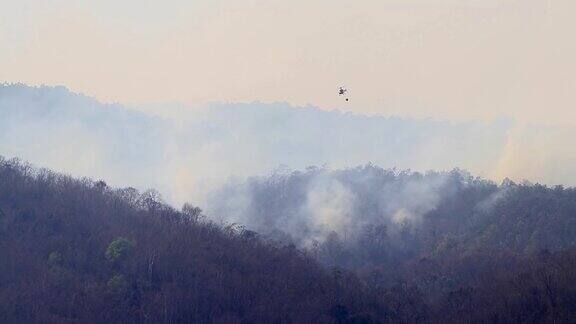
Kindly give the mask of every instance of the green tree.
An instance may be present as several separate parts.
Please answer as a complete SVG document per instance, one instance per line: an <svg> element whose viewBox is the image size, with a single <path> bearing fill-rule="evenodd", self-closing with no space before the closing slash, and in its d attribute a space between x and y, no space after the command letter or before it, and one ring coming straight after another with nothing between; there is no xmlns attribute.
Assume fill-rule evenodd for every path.
<svg viewBox="0 0 576 324"><path fill-rule="evenodd" d="M106 251L105 255L108 260L112 262L115 262L123 260L130 254L136 244L132 241L123 237L119 237L110 243Z"/></svg>

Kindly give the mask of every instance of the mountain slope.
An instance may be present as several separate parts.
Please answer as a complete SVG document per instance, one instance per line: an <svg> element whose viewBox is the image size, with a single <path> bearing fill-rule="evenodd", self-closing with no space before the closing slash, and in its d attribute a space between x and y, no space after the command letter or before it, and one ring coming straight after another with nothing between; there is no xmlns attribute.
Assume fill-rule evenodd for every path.
<svg viewBox="0 0 576 324"><path fill-rule="evenodd" d="M255 322L304 323L548 323L571 322L576 313L576 250L573 243L574 190L536 185L506 183L500 186L456 172L424 175L386 171L373 166L337 172L332 175L348 185L356 181L356 194L362 211L370 214L370 195L379 196L373 189L387 182L395 190L403 187L413 200L420 200L431 192L416 190L415 184L446 176L432 191L442 188L448 193L429 207L413 202L411 212L424 211L418 218L392 217L388 223L375 224L371 215L357 218L361 231L344 236L336 232L330 233L320 242L301 249L268 241L265 233L256 233L237 224L217 225L205 220L199 209L186 205L178 211L163 203L158 193L152 190L141 193L132 188L114 189L99 181L73 178L42 169L38 170L16 160L0 160L0 323L38 322L45 323L79 322L168 323L251 323ZM321 175L326 171L311 169L306 173L294 174L268 182L262 213L298 201L298 191L287 190L307 177ZM312 195L316 202L334 202ZM358 177L375 172L379 177ZM403 201L402 194L391 200ZM335 190L324 191L330 196Z"/></svg>
<svg viewBox="0 0 576 324"><path fill-rule="evenodd" d="M0 323L39 322L96 322L100 323L121 322L334 322L339 316L334 310L346 310L347 316L373 316L379 308L375 299L371 299L361 284L351 276L335 278L320 267L309 257L292 247L276 247L259 240L254 233L235 226L220 227L202 220L199 210L187 205L181 213L164 204L154 190L140 194L133 189L110 189L105 183L74 179L45 170L37 170L17 161L0 159L0 302Z"/></svg>

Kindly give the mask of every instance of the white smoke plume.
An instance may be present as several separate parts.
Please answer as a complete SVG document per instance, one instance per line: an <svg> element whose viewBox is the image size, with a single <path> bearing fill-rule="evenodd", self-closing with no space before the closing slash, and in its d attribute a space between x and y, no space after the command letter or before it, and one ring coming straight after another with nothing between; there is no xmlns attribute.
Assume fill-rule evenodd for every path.
<svg viewBox="0 0 576 324"><path fill-rule="evenodd" d="M354 241L358 239L366 227L372 225L386 225L393 235L405 226L418 227L422 222L424 215L433 210L442 199L451 194L450 173L431 173L424 175L417 173L387 170L371 165L366 166L335 171L327 168L310 168L304 172L296 171L292 172L288 171L276 172L269 176L253 177L244 182L231 182L214 192L208 204L208 213L243 224L275 239L284 239L303 246L310 247L316 242L323 243L333 232L345 240Z"/></svg>

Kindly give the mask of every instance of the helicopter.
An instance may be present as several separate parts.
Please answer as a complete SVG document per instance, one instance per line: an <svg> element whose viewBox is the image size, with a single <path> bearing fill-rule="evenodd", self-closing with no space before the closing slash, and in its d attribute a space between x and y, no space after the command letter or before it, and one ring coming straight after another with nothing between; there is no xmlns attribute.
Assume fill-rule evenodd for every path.
<svg viewBox="0 0 576 324"><path fill-rule="evenodd" d="M348 89L342 86L340 86L338 90L338 95L341 96L345 96L348 91ZM347 97L346 96L345 101L349 101L349 98Z"/></svg>

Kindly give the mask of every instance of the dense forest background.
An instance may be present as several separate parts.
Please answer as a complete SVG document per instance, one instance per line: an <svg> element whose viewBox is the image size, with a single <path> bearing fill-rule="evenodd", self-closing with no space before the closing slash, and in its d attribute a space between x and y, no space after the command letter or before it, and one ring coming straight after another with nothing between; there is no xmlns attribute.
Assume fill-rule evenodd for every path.
<svg viewBox="0 0 576 324"><path fill-rule="evenodd" d="M304 171L283 171L230 184L212 197L222 202L212 210L234 214L242 223L210 221L199 208L186 204L179 211L164 202L156 190L140 192L133 188L111 188L102 180L78 179L34 167L17 160L0 159L0 321L10 323L36 322L203 322L207 323L298 322L354 323L465 322L571 322L576 314L576 252L574 248L576 204L576 189L505 181L500 186L461 171L420 173L384 169L371 165L337 171L312 167ZM317 213L316 222L307 216Z"/></svg>

